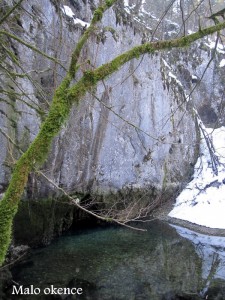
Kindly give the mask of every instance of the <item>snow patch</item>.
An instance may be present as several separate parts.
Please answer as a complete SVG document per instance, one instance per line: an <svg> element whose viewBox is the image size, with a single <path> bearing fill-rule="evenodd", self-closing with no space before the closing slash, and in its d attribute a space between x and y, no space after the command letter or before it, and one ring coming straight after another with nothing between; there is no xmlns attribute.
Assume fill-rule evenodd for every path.
<svg viewBox="0 0 225 300"><path fill-rule="evenodd" d="M162 58L162 60L165 66L170 70L172 70L172 69L166 61Z"/></svg>
<svg viewBox="0 0 225 300"><path fill-rule="evenodd" d="M224 54L225 54L225 52L224 45L220 43L217 43L213 41L209 41L209 43L205 43L205 45L211 49L216 49L217 51L218 52Z"/></svg>
<svg viewBox="0 0 225 300"><path fill-rule="evenodd" d="M145 15L151 18L152 19L157 20L155 21L159 21L159 19L150 13L145 10L144 5L146 4L146 0L142 0L142 3L140 7L140 11L139 15L143 15L141 16Z"/></svg>
<svg viewBox="0 0 225 300"><path fill-rule="evenodd" d="M72 10L69 6L64 5L62 9L63 13L64 13L71 18L73 18L74 24L79 24L83 27L89 27L90 25L90 23L85 22L81 20L78 18L76 18Z"/></svg>
<svg viewBox="0 0 225 300"><path fill-rule="evenodd" d="M64 5L62 9L65 14L70 17L73 18L74 14L72 10L69 6Z"/></svg>
<svg viewBox="0 0 225 300"><path fill-rule="evenodd" d="M134 3L131 7L129 4L129 0L124 0L124 5L125 9L129 14L130 12L130 10L134 9L136 5Z"/></svg>
<svg viewBox="0 0 225 300"><path fill-rule="evenodd" d="M217 128L219 129L204 128L203 124L200 124L204 131L207 140L213 143L210 148L210 153L206 140L202 137L200 148L200 155L194 169L193 179L185 188L178 197L174 209L169 214L170 217L181 219L207 227L225 229L225 220L224 216L225 206L225 127ZM215 172L215 166L209 153L213 154L217 162L217 172ZM213 149L214 146L215 152Z"/></svg>
<svg viewBox="0 0 225 300"><path fill-rule="evenodd" d="M189 102L190 98L190 95L187 94L180 80L171 72L172 70L172 69L164 59L162 59L163 62L166 67L170 70L168 74L168 77L172 78L176 83L178 85L182 88L186 102Z"/></svg>
<svg viewBox="0 0 225 300"><path fill-rule="evenodd" d="M225 59L222 59L219 65L219 67L224 67L225 65Z"/></svg>
<svg viewBox="0 0 225 300"><path fill-rule="evenodd" d="M171 72L169 72L168 76L174 79L175 79L176 83L183 88L183 86L180 80L178 80L176 76Z"/></svg>
<svg viewBox="0 0 225 300"><path fill-rule="evenodd" d="M180 2L181 1L177 0L173 3L172 10L174 13L180 13Z"/></svg>
<svg viewBox="0 0 225 300"><path fill-rule="evenodd" d="M195 31L189 30L188 29L188 34L193 34L194 32Z"/></svg>

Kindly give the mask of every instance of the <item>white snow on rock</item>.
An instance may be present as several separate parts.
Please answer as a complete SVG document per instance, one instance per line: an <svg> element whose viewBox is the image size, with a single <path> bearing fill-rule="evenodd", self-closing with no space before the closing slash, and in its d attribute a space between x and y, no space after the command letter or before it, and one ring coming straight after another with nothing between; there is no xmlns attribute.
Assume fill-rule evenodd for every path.
<svg viewBox="0 0 225 300"><path fill-rule="evenodd" d="M124 0L124 7L125 11L129 14L131 13L131 10L135 8L135 3L133 6L129 6L129 1L128 0Z"/></svg>
<svg viewBox="0 0 225 300"><path fill-rule="evenodd" d="M70 17L73 18L74 14L72 10L69 6L64 5L62 9L65 14Z"/></svg>
<svg viewBox="0 0 225 300"><path fill-rule="evenodd" d="M170 70L172 70L171 66L169 66L169 65L162 57L162 60L165 66Z"/></svg>
<svg viewBox="0 0 225 300"><path fill-rule="evenodd" d="M152 19L159 21L159 19L158 19L153 15L149 12L146 11L144 7L145 3L146 5L146 0L142 0L142 2L140 8L139 15L145 15L151 18Z"/></svg>
<svg viewBox="0 0 225 300"><path fill-rule="evenodd" d="M174 79L175 79L176 83L182 87L183 87L183 86L180 80L178 80L176 76L171 72L169 72L168 76Z"/></svg>
<svg viewBox="0 0 225 300"><path fill-rule="evenodd" d="M79 24L83 27L88 27L91 25L88 23L83 21L78 18L76 18L72 10L69 6L64 5L62 9L63 13L64 13L71 18L73 18L74 24Z"/></svg>
<svg viewBox="0 0 225 300"><path fill-rule="evenodd" d="M219 67L224 67L225 65L225 59L222 59L219 65Z"/></svg>
<svg viewBox="0 0 225 300"><path fill-rule="evenodd" d="M210 40L209 43L205 43L205 45L211 49L216 49L217 51L218 52L224 54L225 54L225 53L224 49L225 51L224 45L218 42L218 43L215 42Z"/></svg>
<svg viewBox="0 0 225 300"><path fill-rule="evenodd" d="M175 206L173 210L169 214L170 217L181 219L197 224L208 227L225 229L225 153L225 127L220 127L222 128L214 129L204 128L205 136L208 138L208 142L212 140L215 150L214 157L217 162L215 171L215 166L210 155L209 149L205 140L202 135L202 141L200 147L200 155L195 166L193 178L191 182L186 187L177 198Z"/></svg>
<svg viewBox="0 0 225 300"><path fill-rule="evenodd" d="M188 29L188 34L193 34L194 32L195 31L189 30Z"/></svg>

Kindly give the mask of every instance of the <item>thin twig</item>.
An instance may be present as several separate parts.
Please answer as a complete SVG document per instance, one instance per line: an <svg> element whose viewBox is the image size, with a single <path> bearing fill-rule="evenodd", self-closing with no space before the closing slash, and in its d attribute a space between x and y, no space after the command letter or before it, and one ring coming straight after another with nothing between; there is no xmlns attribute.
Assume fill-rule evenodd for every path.
<svg viewBox="0 0 225 300"><path fill-rule="evenodd" d="M82 210L88 214L93 216L103 221L109 222L110 221L122 226L128 227L128 228L140 231L148 231L145 229L139 228L131 226L118 220L114 218L108 218L97 214L87 209L78 203L79 201L79 199L78 198L74 199L74 197L70 196L64 189L60 187L43 173L44 172L38 171L36 171L37 173L41 175L50 183L59 190L66 196L68 197L71 202L71 204L75 205L78 208Z"/></svg>

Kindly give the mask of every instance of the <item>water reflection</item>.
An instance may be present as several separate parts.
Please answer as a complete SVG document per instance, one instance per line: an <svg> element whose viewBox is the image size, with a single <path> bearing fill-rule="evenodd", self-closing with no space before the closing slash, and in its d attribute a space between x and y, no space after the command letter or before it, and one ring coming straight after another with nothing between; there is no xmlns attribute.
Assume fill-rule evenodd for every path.
<svg viewBox="0 0 225 300"><path fill-rule="evenodd" d="M126 300L164 300L187 299L210 299L219 299L220 293L225 300L224 290L225 285L223 263L224 265L224 244L218 239L216 244L207 243L202 240L198 240L196 232L192 237L191 232L178 227L174 228L162 222L152 222L144 225L149 230L144 233L122 228L109 227L83 231L69 236L64 236L48 247L33 251L29 257L12 270L14 281L25 287L33 285L42 291L51 285L55 287L81 287L84 292L81 296L74 297L70 295L53 295L19 296L11 295L12 286L7 290L5 299L55 299Z"/></svg>
<svg viewBox="0 0 225 300"><path fill-rule="evenodd" d="M175 228L178 234L186 239L190 240L194 246L196 252L200 258L202 263L201 274L202 280L201 284L202 288L199 293L203 298L207 299L215 288L213 283L223 281L225 280L225 237L217 236L209 236L197 233L188 229L177 226L172 225L173 228ZM217 295L217 299L225 299L224 286L221 282L221 289Z"/></svg>

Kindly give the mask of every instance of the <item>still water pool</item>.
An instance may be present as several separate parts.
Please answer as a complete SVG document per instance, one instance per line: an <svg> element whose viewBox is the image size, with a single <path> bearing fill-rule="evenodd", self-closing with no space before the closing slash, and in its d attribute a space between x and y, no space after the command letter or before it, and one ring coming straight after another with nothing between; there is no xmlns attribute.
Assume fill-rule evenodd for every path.
<svg viewBox="0 0 225 300"><path fill-rule="evenodd" d="M40 293L36 295L12 295L12 285L9 289L7 299L58 299L123 300L145 300L202 299L225 299L225 237L211 237L193 232L187 229L157 221L138 225L146 228L148 232L141 232L119 227L98 228L80 231L60 238L46 248L33 250L27 258L18 265L12 269L13 279L18 284L17 288L23 284L23 289L39 288ZM82 288L82 295L61 295L57 294L47 295L43 293L52 287L57 288L67 288L66 293L73 288ZM53 289L51 293L57 291L61 292L62 290Z"/></svg>

